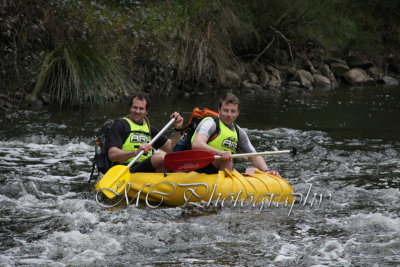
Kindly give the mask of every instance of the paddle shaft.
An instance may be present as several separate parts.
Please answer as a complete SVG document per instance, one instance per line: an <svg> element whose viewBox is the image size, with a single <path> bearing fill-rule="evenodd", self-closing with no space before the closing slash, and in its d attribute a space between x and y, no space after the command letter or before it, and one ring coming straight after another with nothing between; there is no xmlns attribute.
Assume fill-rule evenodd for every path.
<svg viewBox="0 0 400 267"><path fill-rule="evenodd" d="M280 151L275 151L257 152L250 153L236 154L232 154L232 158L242 158L246 157L265 156L274 155L289 154L293 154L293 150L284 150ZM221 156L219 155L214 155L214 158L217 159L221 159Z"/></svg>
<svg viewBox="0 0 400 267"><path fill-rule="evenodd" d="M152 145L153 145L162 134L174 123L176 119L174 118L172 118L168 123L168 124L163 127L155 137L151 140L149 144ZM144 151L142 149L136 156L127 166L129 169L144 153Z"/></svg>

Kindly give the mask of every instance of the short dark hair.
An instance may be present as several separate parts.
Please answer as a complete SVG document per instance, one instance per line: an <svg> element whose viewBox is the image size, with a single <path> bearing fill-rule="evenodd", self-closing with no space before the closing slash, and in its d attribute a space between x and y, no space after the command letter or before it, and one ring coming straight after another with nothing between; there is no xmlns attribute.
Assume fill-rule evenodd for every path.
<svg viewBox="0 0 400 267"><path fill-rule="evenodd" d="M222 102L226 102L228 104L237 104L239 110L240 105L240 101L236 95L232 93L227 93L222 97L220 98L219 103L219 108L223 107L222 106Z"/></svg>
<svg viewBox="0 0 400 267"><path fill-rule="evenodd" d="M147 94L143 93L136 93L136 94L132 96L129 106L130 107L131 107L134 99L136 98L141 101L146 101L146 110L148 111L150 109L151 105L151 101Z"/></svg>

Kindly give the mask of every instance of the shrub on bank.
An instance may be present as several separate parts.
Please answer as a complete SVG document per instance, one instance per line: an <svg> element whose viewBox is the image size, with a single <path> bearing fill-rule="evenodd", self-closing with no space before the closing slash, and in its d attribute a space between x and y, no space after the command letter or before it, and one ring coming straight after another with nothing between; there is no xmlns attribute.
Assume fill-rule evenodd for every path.
<svg viewBox="0 0 400 267"><path fill-rule="evenodd" d="M295 64L298 60L297 55L321 50L325 57L346 58L353 50L374 57L377 64L387 64L380 58L389 53L391 61L396 62L397 48L400 43L399 16L395 11L400 9L400 2L334 0L326 1L316 0L302 1L278 0L264 1L227 0L147 1L119 0L74 1L37 0L27 1L2 1L0 26L2 37L0 43L0 76L7 94L22 97L33 92L33 95L43 92L50 94L58 104L80 104L91 102L113 101L121 98L127 92L140 89L149 92L174 93L195 88L203 90L214 90L226 86L243 86L236 78L250 75L249 71L257 67L267 68L271 64L276 66ZM69 66L68 56L74 57L74 67ZM56 72L49 69L49 64L62 72ZM68 80L68 86L61 83L62 79ZM393 70L397 68L395 63L391 64ZM88 53L88 58L83 57L83 53ZM81 56L77 49L82 49ZM227 83L229 79L236 82Z"/></svg>

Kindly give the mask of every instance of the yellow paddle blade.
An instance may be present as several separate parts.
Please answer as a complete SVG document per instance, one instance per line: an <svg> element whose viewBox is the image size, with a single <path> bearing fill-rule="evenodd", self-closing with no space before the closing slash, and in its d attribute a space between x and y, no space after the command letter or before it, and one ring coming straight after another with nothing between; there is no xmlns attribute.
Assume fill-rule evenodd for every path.
<svg viewBox="0 0 400 267"><path fill-rule="evenodd" d="M129 182L130 178L130 174L129 167L122 165L116 165L107 171L106 173L101 179L95 186L96 191L101 190L103 190L103 192L109 199L113 198L117 195L111 191L113 191L118 193L119 194L123 191L127 183Z"/></svg>

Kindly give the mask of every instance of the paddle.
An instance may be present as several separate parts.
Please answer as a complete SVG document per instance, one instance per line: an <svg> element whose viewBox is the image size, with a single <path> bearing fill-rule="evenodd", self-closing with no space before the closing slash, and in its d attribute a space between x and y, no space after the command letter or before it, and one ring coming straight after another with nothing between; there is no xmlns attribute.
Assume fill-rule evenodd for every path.
<svg viewBox="0 0 400 267"><path fill-rule="evenodd" d="M115 192L116 193L120 194L124 189L126 185L130 179L130 173L129 169L144 153L143 149L127 166L123 165L117 165L108 170L99 182L96 184L95 189L97 190L104 189L103 192L108 198L112 198L116 196ZM162 128L157 135L153 138L149 144L153 145L160 136L175 122L175 117L169 121L167 125Z"/></svg>
<svg viewBox="0 0 400 267"><path fill-rule="evenodd" d="M188 171L198 169L206 166L211 163L216 159L220 159L221 156L213 154L207 151L199 150L189 150L185 151L169 153L165 156L164 161L165 168L169 170L184 171ZM289 150L275 151L257 152L241 154L233 154L231 158L239 158L246 157L263 156L276 155L287 154L291 154L294 156L297 152L296 148Z"/></svg>

